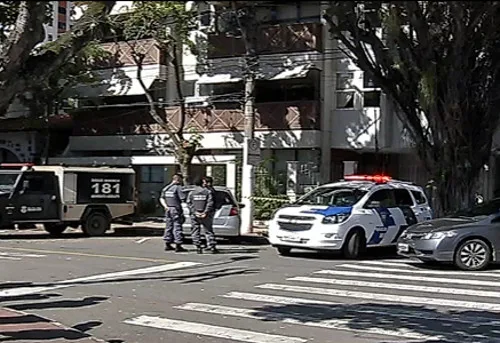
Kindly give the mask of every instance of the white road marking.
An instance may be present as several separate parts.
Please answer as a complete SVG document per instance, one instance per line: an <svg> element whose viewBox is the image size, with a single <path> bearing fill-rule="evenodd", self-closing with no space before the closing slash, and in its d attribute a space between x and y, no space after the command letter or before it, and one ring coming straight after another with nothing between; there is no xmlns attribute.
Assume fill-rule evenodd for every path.
<svg viewBox="0 0 500 343"><path fill-rule="evenodd" d="M205 324L157 317L145 316L144 315L136 318L125 320L123 323L145 327L149 327L166 330L205 336L226 339L230 341L235 341L253 343L306 343L307 339L300 338L296 337L268 334L219 326L214 326Z"/></svg>
<svg viewBox="0 0 500 343"><path fill-rule="evenodd" d="M442 287L436 287L417 285L390 283L383 282L383 283L365 281L340 279L317 278L309 277L294 277L286 279L289 281L296 281L312 283L318 283L334 285L338 285L358 287L378 288L398 290L402 290L433 293L436 294L447 294L462 295L483 297L500 298L500 292L489 291L473 289L462 289Z"/></svg>
<svg viewBox="0 0 500 343"><path fill-rule="evenodd" d="M450 322L469 325L473 324L490 325L500 325L500 320L495 320L492 318L473 316L462 314L453 314L416 310L416 311L395 309L385 310L383 307L375 305L350 304L294 297L295 298L262 294L242 292L230 292L220 296L226 298L255 302L286 305L311 305L317 307L323 307L333 312L340 311L343 313L352 312L363 314L368 314L380 316L389 316L399 318L413 318L427 320L437 320L441 322Z"/></svg>
<svg viewBox="0 0 500 343"><path fill-rule="evenodd" d="M466 279L425 277L421 276L399 275L381 273L359 272L348 271L334 270L323 270L315 272L315 274L331 275L342 276L348 276L366 278L387 279L391 279L407 281L429 282L440 283L448 283L465 285L484 286L500 287L500 282L486 281L469 279L469 280ZM389 272L392 270L384 269L385 271Z"/></svg>
<svg viewBox="0 0 500 343"><path fill-rule="evenodd" d="M19 258L25 257L32 258L37 258L46 257L46 255L30 254L17 253L13 252L9 253L1 253L0 251L0 256L12 257Z"/></svg>
<svg viewBox="0 0 500 343"><path fill-rule="evenodd" d="M278 320L286 324L299 325L336 330L361 332L365 334L371 334L401 337L411 339L420 339L424 340L437 339L442 338L439 336L431 336L423 334L406 329L396 329L392 330L374 327L368 327L365 329L354 329L349 326L353 319L331 319L321 320L316 317L304 313L282 312L275 312L260 310L253 310L216 305L197 303L188 303L180 306L175 306L176 309L215 314L223 316L230 316L256 320L262 321L271 320L275 321Z"/></svg>
<svg viewBox="0 0 500 343"><path fill-rule="evenodd" d="M419 305L434 306L440 306L464 308L479 310L492 311L500 312L500 303L471 302L447 299L409 296L404 296L391 294L363 292L311 287L293 286L278 284L264 284L256 286L256 288L300 293L326 295L331 296L370 300L376 303L381 303L383 302L392 304L397 303L403 303Z"/></svg>
<svg viewBox="0 0 500 343"><path fill-rule="evenodd" d="M468 277L468 276L491 277L500 278L500 273L490 272L467 272L435 270L409 269L397 269L381 267L368 266L352 264L340 264L339 267L361 270L390 272L399 273L424 274L430 275L453 276L463 276ZM366 264L370 264L368 262L378 262L376 261L362 261Z"/></svg>
<svg viewBox="0 0 500 343"><path fill-rule="evenodd" d="M21 261L23 259L19 258L6 256L0 256L0 259L3 260Z"/></svg>
<svg viewBox="0 0 500 343"><path fill-rule="evenodd" d="M392 266L403 267L403 266L417 270L419 269L415 266L420 264L421 265L423 264L413 261L409 260L399 261L383 261L385 260L380 261L364 260L359 260L361 261L356 261L356 263L361 264L369 264L387 266Z"/></svg>
<svg viewBox="0 0 500 343"><path fill-rule="evenodd" d="M3 290L0 291L0 297L10 297L28 295L64 288L78 286L78 283L93 281L101 281L123 277L135 276L140 275L158 273L191 267L197 265L201 263L189 262L177 262L179 263L174 263L132 270L108 273L67 280L55 282L53 286L49 286L45 287L41 286L27 287L22 287Z"/></svg>

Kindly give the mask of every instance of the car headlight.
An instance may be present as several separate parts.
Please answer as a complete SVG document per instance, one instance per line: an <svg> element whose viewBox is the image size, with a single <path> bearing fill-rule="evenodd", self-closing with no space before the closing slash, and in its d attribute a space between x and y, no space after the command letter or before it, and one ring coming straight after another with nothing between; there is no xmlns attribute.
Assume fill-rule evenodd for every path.
<svg viewBox="0 0 500 343"><path fill-rule="evenodd" d="M457 235L457 232L452 230L450 231L444 231L429 233L425 235L422 239L427 239L425 240L434 239L439 239L448 237L449 238L453 237Z"/></svg>
<svg viewBox="0 0 500 343"><path fill-rule="evenodd" d="M348 218L349 218L350 214L337 214L335 215L325 216L322 221L323 224L337 224L345 222Z"/></svg>

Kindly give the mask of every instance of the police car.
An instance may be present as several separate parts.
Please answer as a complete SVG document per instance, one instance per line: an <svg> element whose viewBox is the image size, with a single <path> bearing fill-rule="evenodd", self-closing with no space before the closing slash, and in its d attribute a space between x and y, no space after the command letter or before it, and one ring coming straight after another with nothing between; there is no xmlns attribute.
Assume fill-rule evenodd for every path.
<svg viewBox="0 0 500 343"><path fill-rule="evenodd" d="M398 238L407 227L418 222L432 219L432 212L425 194L420 186L407 182L395 180L390 177L381 175L349 175L339 182L323 185L306 194L293 203L278 210L269 223L269 238L271 245L275 247L281 255L288 255L292 248L315 250L340 251L347 258L358 258L366 247L396 245Z"/></svg>

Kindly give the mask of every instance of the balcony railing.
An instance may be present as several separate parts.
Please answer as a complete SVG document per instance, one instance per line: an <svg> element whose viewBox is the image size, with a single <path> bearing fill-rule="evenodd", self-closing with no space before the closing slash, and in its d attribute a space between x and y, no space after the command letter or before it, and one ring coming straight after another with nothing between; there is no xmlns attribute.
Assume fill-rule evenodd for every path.
<svg viewBox="0 0 500 343"><path fill-rule="evenodd" d="M103 111L103 113L84 113L75 116L73 135L126 135L160 133L164 132L161 127L154 122L145 109L137 109L133 111L121 109L117 109L113 111ZM297 101L293 102L260 103L256 105L256 119L255 126L256 130L318 130L320 126L320 106L318 101ZM214 132L232 132L244 130L244 112L240 109L211 109L190 108L186 119L185 128L192 128L201 133ZM180 121L180 107L167 108L165 115L173 129L178 129Z"/></svg>
<svg viewBox="0 0 500 343"><path fill-rule="evenodd" d="M155 40L151 39L145 39L127 43L123 41L102 43L101 45L103 49L111 54L110 58L99 66L103 68L115 67L134 66L136 65L132 55L133 50L143 53L145 56L143 63L144 65L159 64L166 64L165 58L166 56L164 52L159 49Z"/></svg>
<svg viewBox="0 0 500 343"><path fill-rule="evenodd" d="M258 30L259 36L257 39L257 50L258 54L267 54L290 53L314 51L321 51L322 47L322 27L320 23L302 23L304 24L281 25L265 26ZM224 34L208 35L208 58L213 58L234 57L243 55L245 52L244 42L241 38L229 37Z"/></svg>

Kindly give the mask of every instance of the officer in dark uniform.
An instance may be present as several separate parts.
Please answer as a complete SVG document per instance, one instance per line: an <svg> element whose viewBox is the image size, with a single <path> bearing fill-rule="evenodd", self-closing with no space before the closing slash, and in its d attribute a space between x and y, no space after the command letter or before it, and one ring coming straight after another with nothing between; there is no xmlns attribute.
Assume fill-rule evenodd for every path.
<svg viewBox="0 0 500 343"><path fill-rule="evenodd" d="M163 189L160 199L161 204L165 210L166 228L164 233L165 251L174 250L171 244L174 242L176 244L175 251L178 252L188 251L182 247L183 239L182 225L184 222L184 216L181 203L186 201L186 197L182 189L182 176L178 174L173 176L172 182Z"/></svg>
<svg viewBox="0 0 500 343"><path fill-rule="evenodd" d="M213 217L214 199L211 191L206 188L202 187L203 181L199 179L195 181L195 188L190 193L187 202L190 210L192 227L192 232L191 234L193 243L196 247L199 254L203 252L200 241L201 227L204 229L208 248L213 254L219 253L216 247L216 242L213 230Z"/></svg>
<svg viewBox="0 0 500 343"><path fill-rule="evenodd" d="M203 187L206 188L210 191L211 191L214 201L214 207L212 213L212 217L214 216L217 209L217 203L216 192L213 186L213 178L209 176L204 176L202 180L203 182ZM200 240L202 241L201 246L203 246L203 248L206 248L206 243L204 239Z"/></svg>

